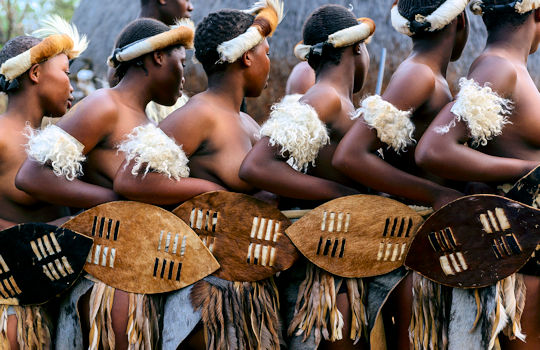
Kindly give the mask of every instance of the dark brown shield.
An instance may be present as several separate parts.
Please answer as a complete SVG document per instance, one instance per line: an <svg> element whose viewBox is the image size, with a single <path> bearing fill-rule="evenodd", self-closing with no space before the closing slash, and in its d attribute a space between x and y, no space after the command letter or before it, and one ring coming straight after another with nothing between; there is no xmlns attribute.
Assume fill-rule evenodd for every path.
<svg viewBox="0 0 540 350"><path fill-rule="evenodd" d="M85 269L88 273L112 287L128 292L144 294L162 293L177 290L199 281L219 268L219 264L197 236L184 222L168 211L151 205L128 201L107 203L88 210L64 224L63 226L93 238L94 245L88 257Z"/></svg>
<svg viewBox="0 0 540 350"><path fill-rule="evenodd" d="M363 195L356 195L341 198L325 203L307 214L288 228L286 232L300 252L314 264L331 273L342 277L355 278L376 276L388 273L402 266L409 246L416 231L423 221L422 217L407 206L397 201L379 196Z"/></svg>
<svg viewBox="0 0 540 350"><path fill-rule="evenodd" d="M220 191L203 194L184 203L173 211L195 231L217 259L221 267L214 275L225 280L243 282L256 281L271 277L279 271L283 271L291 267L298 257L298 253L290 240L283 232L291 223L278 209L266 203L244 194Z"/></svg>
<svg viewBox="0 0 540 350"><path fill-rule="evenodd" d="M525 204L537 209L540 208L540 167L537 167L517 182L506 195L506 197ZM536 276L540 276L540 245L538 245L535 251L525 266L519 271L522 273Z"/></svg>
<svg viewBox="0 0 540 350"><path fill-rule="evenodd" d="M92 244L92 239L86 237L69 230L45 224L34 223L15 226L0 232L0 304L25 306L43 304L57 296L72 286L79 277L81 273Z"/></svg>
<svg viewBox="0 0 540 350"><path fill-rule="evenodd" d="M540 240L540 211L520 203L502 197L490 195L477 195L462 198L447 205L431 216L420 228L410 248L405 263L407 267L436 282L447 286L463 288L478 288L491 285L515 273L526 263Z"/></svg>

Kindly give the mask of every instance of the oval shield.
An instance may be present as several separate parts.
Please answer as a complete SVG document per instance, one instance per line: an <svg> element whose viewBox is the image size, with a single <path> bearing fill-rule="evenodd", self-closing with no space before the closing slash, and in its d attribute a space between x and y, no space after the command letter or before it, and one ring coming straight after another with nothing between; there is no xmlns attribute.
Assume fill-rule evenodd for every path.
<svg viewBox="0 0 540 350"><path fill-rule="evenodd" d="M288 237L283 233L291 223L278 209L266 203L244 194L221 191L203 194L184 203L173 211L195 231L217 259L221 267L214 276L230 281L247 282L262 280L291 267L298 257L298 253Z"/></svg>
<svg viewBox="0 0 540 350"><path fill-rule="evenodd" d="M15 226L0 232L0 304L25 306L43 304L57 296L72 286L79 277L81 273L92 244L92 239L76 233L67 229L40 223L29 223Z"/></svg>
<svg viewBox="0 0 540 350"><path fill-rule="evenodd" d="M135 202L122 201L103 204L86 211L64 224L63 227L79 232L94 239L94 245L88 257L85 269L88 273L110 286L127 292L143 294L163 293L180 289L201 280L219 268L219 264L193 231L173 214L156 206Z"/></svg>
<svg viewBox="0 0 540 350"><path fill-rule="evenodd" d="M520 203L502 197L490 195L477 195L462 198L447 205L428 218L419 230L412 244L404 264L427 278L444 285L461 288L479 288L491 285L518 271L528 260L540 240L540 211Z"/></svg>
<svg viewBox="0 0 540 350"><path fill-rule="evenodd" d="M286 232L300 252L313 263L319 267L335 275L348 278L356 278L376 276L388 273L402 266L409 246L416 231L423 221L422 217L407 206L397 201L379 196L365 195L355 195L341 198L328 202L311 211L288 228Z"/></svg>

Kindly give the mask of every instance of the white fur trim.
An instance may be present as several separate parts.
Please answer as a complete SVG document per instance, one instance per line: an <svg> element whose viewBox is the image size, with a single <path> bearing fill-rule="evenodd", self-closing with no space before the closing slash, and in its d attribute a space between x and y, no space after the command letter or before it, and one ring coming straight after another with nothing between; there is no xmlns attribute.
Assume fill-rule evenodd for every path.
<svg viewBox="0 0 540 350"><path fill-rule="evenodd" d="M86 35L80 35L77 27L73 24L71 24L59 16L57 15L51 15L40 21L42 28L35 31L31 34L37 37L42 38L57 34L63 34L69 36L72 40L74 44L73 48L68 54L69 58L72 59L77 57L87 49L89 43L87 39Z"/></svg>
<svg viewBox="0 0 540 350"><path fill-rule="evenodd" d="M436 128L435 131L441 134L447 133L450 128L454 126L456 121L464 121L468 127L475 146L480 145L484 146L494 137L500 135L505 124L509 124L508 115L511 114L512 106L512 102L501 97L488 86L481 87L472 79L461 78L459 83L460 87L460 91L451 111L456 117L454 121L446 126Z"/></svg>
<svg viewBox="0 0 540 350"><path fill-rule="evenodd" d="M310 51L312 46L303 44L303 42L301 42L297 44L294 49L294 53L297 58L302 61L307 61L307 57Z"/></svg>
<svg viewBox="0 0 540 350"><path fill-rule="evenodd" d="M25 130L25 135L29 138L26 148L27 156L43 165L50 164L56 176L65 176L67 180L71 181L83 174L82 162L86 159L83 153L84 145L68 133L59 127L51 124L42 130L34 130L28 125Z"/></svg>
<svg viewBox="0 0 540 350"><path fill-rule="evenodd" d="M328 42L336 48L344 47L352 45L358 42L363 41L370 37L373 33L372 27L368 23L363 22L355 26L344 29L332 34L328 38Z"/></svg>
<svg viewBox="0 0 540 350"><path fill-rule="evenodd" d="M355 113L352 119L355 119L361 116L369 126L377 131L377 135L380 140L390 146L397 152L404 151L406 147L414 143L413 135L415 127L410 118L412 114L411 111L402 111L398 109L390 103L384 100L378 95L368 97L362 101L362 105Z"/></svg>
<svg viewBox="0 0 540 350"><path fill-rule="evenodd" d="M152 101L147 105L146 110L146 114L148 118L152 122L157 125L167 117L173 112L182 107L189 101L189 97L187 95L183 94L177 101L175 105L171 106L166 106L160 105Z"/></svg>
<svg viewBox="0 0 540 350"><path fill-rule="evenodd" d="M452 22L455 18L465 10L470 0L448 0L428 16L416 15L416 21L421 23L428 22L431 24L427 31L436 31L442 29ZM392 23L395 29L400 32L409 36L413 34L410 29L410 22L399 13L397 4L392 7Z"/></svg>
<svg viewBox="0 0 540 350"><path fill-rule="evenodd" d="M7 80L11 81L15 79L32 67L31 58L31 52L32 51L28 50L17 56L11 58L1 65L0 70L0 74L4 75L7 79Z"/></svg>
<svg viewBox="0 0 540 350"><path fill-rule="evenodd" d="M318 113L309 105L298 101L303 95L288 95L281 102L274 105L269 119L261 128L260 133L261 137L270 137L269 143L273 146L279 145L281 148L281 156L287 153L289 157L288 162L296 171L306 171L311 163L313 166L321 148L328 144L330 140L325 124L318 117Z"/></svg>
<svg viewBox="0 0 540 350"><path fill-rule="evenodd" d="M218 46L217 50L220 55L220 61L225 62L232 63L239 59L242 55L255 47L261 43L265 39L261 34L257 28L252 26L246 32L235 38L229 41L223 43Z"/></svg>
<svg viewBox="0 0 540 350"><path fill-rule="evenodd" d="M540 0L521 0L523 1L517 3L515 6L516 12L521 13L519 14L524 14L533 10L540 8Z"/></svg>
<svg viewBox="0 0 540 350"><path fill-rule="evenodd" d="M181 146L179 146L159 128L152 124L136 127L127 137L127 140L119 145L118 149L126 154L126 165L134 160L134 166L131 173L136 177L144 166L144 175L151 171L160 173L176 180L183 178L189 177L188 159Z"/></svg>
<svg viewBox="0 0 540 350"><path fill-rule="evenodd" d="M283 1L277 0L260 0L255 3L251 8L243 12L245 12L254 15L255 15L262 10L266 8L271 8L275 11L278 16L278 22L281 22L284 16L284 5Z"/></svg>

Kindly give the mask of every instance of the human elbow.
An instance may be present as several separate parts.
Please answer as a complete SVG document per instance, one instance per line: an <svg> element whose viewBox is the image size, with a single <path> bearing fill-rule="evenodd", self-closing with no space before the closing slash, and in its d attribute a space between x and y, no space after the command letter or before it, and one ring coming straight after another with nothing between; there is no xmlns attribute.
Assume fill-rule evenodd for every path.
<svg viewBox="0 0 540 350"><path fill-rule="evenodd" d="M423 169L431 172L436 173L441 164L444 160L444 150L439 146L427 143L423 143L421 142L418 146L415 151L415 161L418 166Z"/></svg>
<svg viewBox="0 0 540 350"><path fill-rule="evenodd" d="M257 177L257 167L253 162L248 159L246 159L242 164L239 171L239 175L240 179L248 183L252 183Z"/></svg>
<svg viewBox="0 0 540 350"><path fill-rule="evenodd" d="M39 183L32 174L36 173L27 168L30 166L25 162L18 172L15 179L15 184L16 188L20 190L31 194L35 193L36 187Z"/></svg>
<svg viewBox="0 0 540 350"><path fill-rule="evenodd" d="M349 170L353 163L359 161L355 155L356 152L351 151L349 148L339 147L334 154L332 161L332 166L336 169L341 172L346 173L348 168Z"/></svg>

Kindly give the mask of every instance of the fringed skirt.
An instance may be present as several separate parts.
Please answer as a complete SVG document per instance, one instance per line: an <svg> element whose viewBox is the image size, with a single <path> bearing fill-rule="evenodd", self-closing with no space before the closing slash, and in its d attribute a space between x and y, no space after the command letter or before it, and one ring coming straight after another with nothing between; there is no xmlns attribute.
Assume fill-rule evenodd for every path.
<svg viewBox="0 0 540 350"><path fill-rule="evenodd" d="M25 306L27 307L16 306L0 305L0 349L5 350L10 350L10 345L8 335L8 317L12 315L16 316L17 322L17 341L20 350L46 350L51 349L51 332L52 328L44 310L41 306Z"/></svg>

